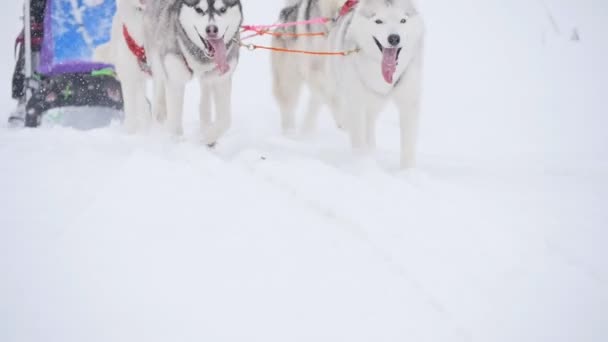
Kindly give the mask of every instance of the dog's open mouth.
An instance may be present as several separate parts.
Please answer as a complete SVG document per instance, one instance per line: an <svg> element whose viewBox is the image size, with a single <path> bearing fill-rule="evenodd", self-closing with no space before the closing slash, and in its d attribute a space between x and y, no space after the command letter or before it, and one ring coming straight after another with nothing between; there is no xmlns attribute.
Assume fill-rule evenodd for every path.
<svg viewBox="0 0 608 342"><path fill-rule="evenodd" d="M215 56L215 49L214 44L211 44L210 40L203 38L199 33L199 37L205 48L205 52L204 50L206 56L212 58Z"/></svg>
<svg viewBox="0 0 608 342"><path fill-rule="evenodd" d="M220 74L225 74L230 70L230 66L227 59L227 48L225 43L223 37L215 38L205 38L199 33L199 37L204 46L204 52L207 57L212 59L215 63Z"/></svg>
<svg viewBox="0 0 608 342"><path fill-rule="evenodd" d="M398 62L399 57L402 49L401 47L384 47L374 36L373 38L376 44L383 56L382 61L382 74L385 81L390 84L393 84L393 79L397 68Z"/></svg>

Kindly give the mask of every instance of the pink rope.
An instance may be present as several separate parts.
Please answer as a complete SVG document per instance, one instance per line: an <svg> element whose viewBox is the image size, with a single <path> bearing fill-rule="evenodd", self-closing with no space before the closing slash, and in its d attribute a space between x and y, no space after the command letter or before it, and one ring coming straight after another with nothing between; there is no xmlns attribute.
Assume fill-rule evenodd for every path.
<svg viewBox="0 0 608 342"><path fill-rule="evenodd" d="M324 17L320 17L304 21L291 22L281 23L270 25L243 25L242 28L247 31L254 31L258 32L260 31L264 31L275 28L283 28L303 25L318 24L324 24L332 20Z"/></svg>
<svg viewBox="0 0 608 342"><path fill-rule="evenodd" d="M279 23L271 25L243 25L242 28L245 31L252 31L257 33L246 36L240 40L245 40L250 39L257 36L262 32L277 28L284 28L296 26L318 24L325 24L333 20L332 18L323 17L319 17L308 20L291 22ZM347 0L341 8L339 13L338 18L342 17L349 13L358 4L359 0Z"/></svg>
<svg viewBox="0 0 608 342"><path fill-rule="evenodd" d="M254 33L249 35L248 35L244 37L241 37L240 40L243 41L248 40L255 37L260 36L260 34L258 33Z"/></svg>

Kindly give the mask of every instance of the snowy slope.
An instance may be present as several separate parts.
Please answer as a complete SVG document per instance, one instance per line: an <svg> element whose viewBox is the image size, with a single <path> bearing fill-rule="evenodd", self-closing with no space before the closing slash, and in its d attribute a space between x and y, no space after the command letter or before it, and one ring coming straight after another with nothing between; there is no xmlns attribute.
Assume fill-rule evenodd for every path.
<svg viewBox="0 0 608 342"><path fill-rule="evenodd" d="M608 77L608 44L606 40L608 5L603 0L461 0L419 0L428 25L428 56L419 171L406 173L397 172L397 116L391 108L382 118L377 160L356 160L351 156L345 135L334 130L327 115L315 136L305 139L287 139L279 134L279 114L270 94L269 55L245 52L235 80L235 126L214 152L201 147L196 138L196 86L188 90L188 137L176 143L155 130L146 136L125 136L118 125L89 133L57 128L0 131L0 341L328 341L572 341L599 342L608 340L608 212L608 114L605 96ZM19 5L9 2L2 13L2 55L0 92L9 95L13 58L10 48L18 28ZM245 2L247 23L274 22L281 1L268 0L261 6ZM6 115L14 106L8 95L0 99ZM580 42L569 41L574 28L580 32Z"/></svg>

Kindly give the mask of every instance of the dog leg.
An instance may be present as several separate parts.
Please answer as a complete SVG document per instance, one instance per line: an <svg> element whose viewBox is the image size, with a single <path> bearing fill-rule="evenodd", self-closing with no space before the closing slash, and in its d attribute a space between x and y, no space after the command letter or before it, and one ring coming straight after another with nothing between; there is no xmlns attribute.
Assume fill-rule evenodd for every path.
<svg viewBox="0 0 608 342"><path fill-rule="evenodd" d="M133 82L129 82L123 77L122 85L122 89L124 105L124 122L123 124L125 129L128 134L133 134L137 131L138 121L138 104L137 93L135 90L136 86L134 86Z"/></svg>
<svg viewBox="0 0 608 342"><path fill-rule="evenodd" d="M345 116L341 109L340 102L338 99L332 99L329 103L329 107L333 118L337 128L343 130L343 129L347 129L347 120L345 120Z"/></svg>
<svg viewBox="0 0 608 342"><path fill-rule="evenodd" d="M299 94L294 93L290 94L283 100L279 100L280 107L282 120L281 126L282 126L283 133L287 135L292 134L295 129L295 113L298 96Z"/></svg>
<svg viewBox="0 0 608 342"><path fill-rule="evenodd" d="M211 146L215 144L226 132L230 128L232 120L231 98L232 96L232 80L230 76L225 79L218 81L211 86L213 88L212 95L216 111L216 121L204 132L204 140L207 145Z"/></svg>
<svg viewBox="0 0 608 342"><path fill-rule="evenodd" d="M353 148L356 152L364 152L366 149L366 131L367 131L366 127L367 121L366 114L364 110L360 108L355 108L351 107L347 114L349 117L349 122L348 129L350 134L351 144Z"/></svg>
<svg viewBox="0 0 608 342"><path fill-rule="evenodd" d="M419 122L422 70L422 65L421 58L416 58L408 68L403 80L396 92L395 101L400 113L400 127L401 149L401 168L407 169L416 167L416 147Z"/></svg>
<svg viewBox="0 0 608 342"><path fill-rule="evenodd" d="M377 145L376 132L377 117L376 113L371 112L367 112L369 113L366 113L366 133L367 147L372 150L376 149Z"/></svg>
<svg viewBox="0 0 608 342"><path fill-rule="evenodd" d="M167 118L166 122L169 132L174 136L179 136L183 135L183 124L182 120L183 112L183 105L185 88L185 84L174 82L168 82L166 85Z"/></svg>
<svg viewBox="0 0 608 342"><path fill-rule="evenodd" d="M153 116L158 122L163 123L167 120L167 112L166 91L164 83L160 77L154 77L154 88L153 111Z"/></svg>
<svg viewBox="0 0 608 342"><path fill-rule="evenodd" d="M200 102L199 106L200 120L201 133L207 132L212 124L212 87L202 79L201 79L199 83L200 87Z"/></svg>
<svg viewBox="0 0 608 342"><path fill-rule="evenodd" d="M165 81L164 79L166 92L165 92L167 107L167 124L170 134L177 136L183 135L183 111L185 87L186 83L190 81L192 77L192 73L184 62L182 57L172 54L168 54L164 59L165 72L169 76Z"/></svg>
<svg viewBox="0 0 608 342"><path fill-rule="evenodd" d="M273 86L273 93L279 105L281 116L281 122L283 133L288 135L294 132L296 124L295 116L296 106L300 95L302 84L302 80L298 73L296 64L294 66L294 57L281 54L272 54ZM277 46L286 47L282 41L278 39L273 39L273 46Z"/></svg>
<svg viewBox="0 0 608 342"><path fill-rule="evenodd" d="M151 109L148 101L146 95L146 87L145 78L137 82L138 84L135 90L137 105L137 113L139 120L139 128L146 130L148 129L151 121Z"/></svg>
<svg viewBox="0 0 608 342"><path fill-rule="evenodd" d="M319 113L321 109L323 104L321 96L315 93L316 92L311 92L308 107L304 121L302 127L302 132L305 134L309 134L313 132L315 128Z"/></svg>

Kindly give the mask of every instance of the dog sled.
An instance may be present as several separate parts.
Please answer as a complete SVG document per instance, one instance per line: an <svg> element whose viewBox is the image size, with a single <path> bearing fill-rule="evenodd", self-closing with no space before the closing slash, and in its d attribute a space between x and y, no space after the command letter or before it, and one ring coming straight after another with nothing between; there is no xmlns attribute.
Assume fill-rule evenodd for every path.
<svg viewBox="0 0 608 342"><path fill-rule="evenodd" d="M24 0L24 27L15 44L17 60L12 82L12 97L18 101L18 108L9 119L11 126L37 127L43 124L61 125L82 129L91 129L107 125L113 120L122 117L123 102L120 84L115 75L113 65L93 62L94 49L110 40L112 21L116 8L115 0Z"/></svg>

